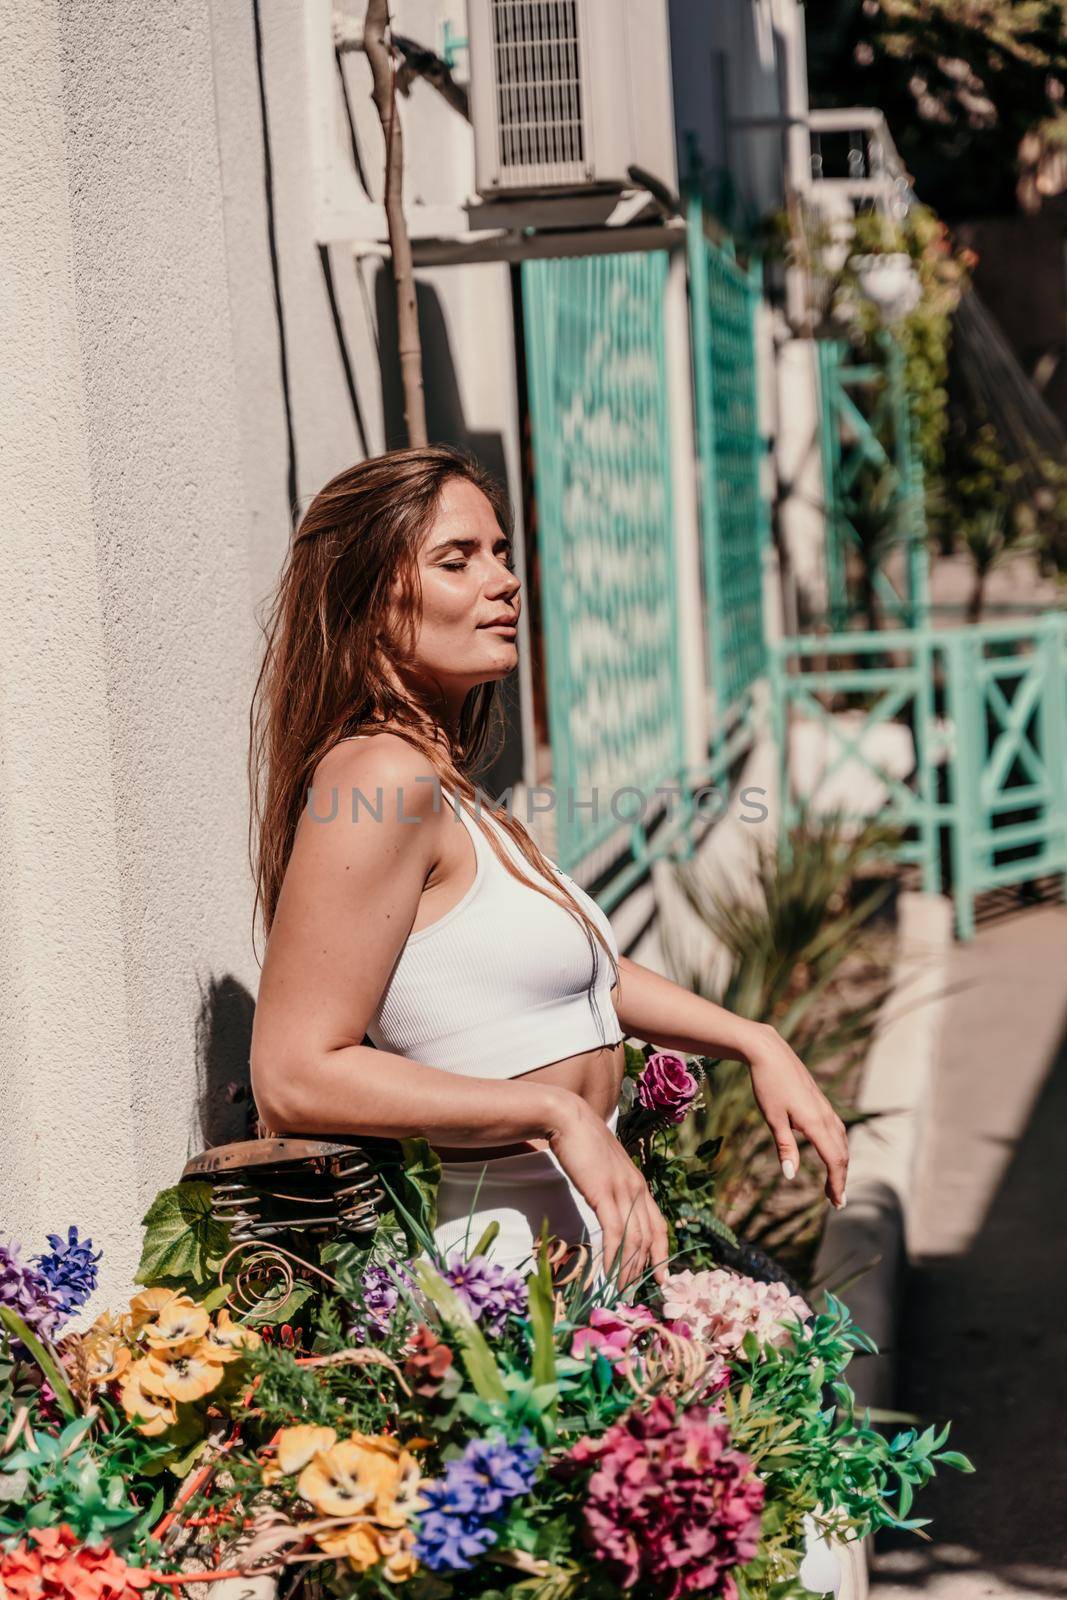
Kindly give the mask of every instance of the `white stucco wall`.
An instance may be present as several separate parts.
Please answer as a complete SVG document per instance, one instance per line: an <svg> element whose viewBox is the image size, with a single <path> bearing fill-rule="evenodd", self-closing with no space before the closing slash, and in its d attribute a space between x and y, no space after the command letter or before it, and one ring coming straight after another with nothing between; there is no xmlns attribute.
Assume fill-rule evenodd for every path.
<svg viewBox="0 0 1067 1600"><path fill-rule="evenodd" d="M39 1250L45 1232L75 1222L106 1249L104 1292L120 1293L133 1275L143 1209L203 1142L206 1087L225 1118L221 1089L244 1073L258 972L250 937L252 886L247 860L246 717L261 645L258 620L277 574L289 535L289 464L274 283L270 267L260 73L267 100L275 226L300 507L339 468L385 446L385 413L377 350L375 277L382 267L336 242L329 248L346 373L317 239L303 7L295 0L264 3L258 64L251 8L191 0L101 8L85 0L5 6L2 283L14 308L0 408L3 489L0 716L0 1027L0 1115L8 1139L0 1184L0 1232ZM439 339L454 368L441 424L489 447L519 484L507 268L427 273ZM433 92L418 84L404 109L415 160L432 161L418 122Z"/></svg>
<svg viewBox="0 0 1067 1600"><path fill-rule="evenodd" d="M248 899L242 733L253 660L244 511L206 6L40 4L10 10L5 76L23 104L11 106L4 155L22 162L4 242L19 315L11 350L19 383L4 386L4 530L3 797L7 850L0 885L7 957L0 983L5 1043L1 1090L5 1124L22 1134L3 1172L2 1225L38 1249L43 1231L75 1221L108 1247L109 1277L121 1281L134 1264L140 1211L198 1141L196 1043L201 1009L214 981L254 982L246 932Z"/></svg>

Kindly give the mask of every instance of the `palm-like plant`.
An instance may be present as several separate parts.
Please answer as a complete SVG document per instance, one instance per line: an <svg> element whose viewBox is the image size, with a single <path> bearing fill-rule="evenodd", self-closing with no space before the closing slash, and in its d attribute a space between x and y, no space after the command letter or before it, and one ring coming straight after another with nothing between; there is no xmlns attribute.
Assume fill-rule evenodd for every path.
<svg viewBox="0 0 1067 1600"><path fill-rule="evenodd" d="M740 1015L772 1023L792 1045L836 1105L841 1084L866 1052L878 1011L888 991L887 967L866 950L864 936L894 887L887 879L857 897L856 882L873 862L891 853L897 833L882 822L850 823L838 812L820 819L804 813L780 848L759 851L754 895L743 899L706 888L691 867L676 869L683 896L729 956L729 975L714 993L705 972L691 970L678 980ZM779 1171L770 1134L753 1101L747 1070L741 1063L718 1062L705 1095L703 1114L691 1119L684 1136L688 1154L705 1140L721 1141L716 1162L716 1205L729 1225L752 1240L779 1250L812 1234L825 1202L816 1184L797 1185L783 1207ZM838 1104L846 1122L856 1116Z"/></svg>

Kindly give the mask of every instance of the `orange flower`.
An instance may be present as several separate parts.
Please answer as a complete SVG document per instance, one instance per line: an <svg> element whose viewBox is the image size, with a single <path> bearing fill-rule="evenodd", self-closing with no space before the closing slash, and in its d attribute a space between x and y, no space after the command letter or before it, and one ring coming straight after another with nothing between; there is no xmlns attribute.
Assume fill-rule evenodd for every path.
<svg viewBox="0 0 1067 1600"><path fill-rule="evenodd" d="M168 1354L189 1354L199 1346L210 1326L209 1312L186 1296L180 1294L163 1306L153 1323L149 1324L145 1332L146 1342L155 1351Z"/></svg>
<svg viewBox="0 0 1067 1600"><path fill-rule="evenodd" d="M215 1389L224 1377L224 1367L216 1360L202 1341L194 1350L165 1359L154 1353L148 1355L135 1365L141 1368L140 1385L150 1396L179 1403L197 1400Z"/></svg>
<svg viewBox="0 0 1067 1600"><path fill-rule="evenodd" d="M0 1592L11 1600L139 1600L139 1592L149 1586L150 1578L143 1570L128 1566L107 1544L98 1546L79 1545L71 1527L65 1523L55 1527L29 1530L33 1546L26 1539L12 1549L0 1549Z"/></svg>
<svg viewBox="0 0 1067 1600"><path fill-rule="evenodd" d="M141 1434L148 1437L157 1436L177 1421L176 1407L171 1399L154 1395L145 1389L143 1380L156 1378L149 1365L154 1361L152 1357L144 1357L130 1365L122 1376L120 1387L120 1400L129 1418L140 1416L142 1421L136 1425ZM163 1363L155 1362L158 1367Z"/></svg>
<svg viewBox="0 0 1067 1600"><path fill-rule="evenodd" d="M330 1427L300 1424L281 1430L277 1439L275 1460L261 1468L262 1482L267 1485L277 1482L281 1477L300 1472L311 1460L316 1453L329 1450L336 1442L336 1431Z"/></svg>
<svg viewBox="0 0 1067 1600"><path fill-rule="evenodd" d="M131 1326L131 1331L136 1332L147 1323L153 1321L170 1302L178 1298L178 1290L155 1286L133 1297L130 1302L129 1319Z"/></svg>
<svg viewBox="0 0 1067 1600"><path fill-rule="evenodd" d="M325 1450L318 1451L301 1473L297 1485L298 1493L324 1516L358 1517L362 1512L391 1527L402 1527L417 1495L420 1472L415 1458L394 1439L386 1436L367 1436L356 1434Z"/></svg>
<svg viewBox="0 0 1067 1600"><path fill-rule="evenodd" d="M131 1353L124 1341L128 1333L128 1318L104 1312L82 1336L73 1335L69 1346L73 1356L73 1368L81 1385L90 1387L102 1385L119 1376L130 1363ZM65 1341L64 1350L69 1348Z"/></svg>
<svg viewBox="0 0 1067 1600"><path fill-rule="evenodd" d="M325 1529L316 1536L316 1542L325 1553L339 1559L345 1557L356 1572L362 1573L382 1562L385 1577L397 1582L404 1581L415 1573L418 1564L413 1551L416 1535L409 1529L385 1530L367 1522L357 1522L347 1527Z"/></svg>
<svg viewBox="0 0 1067 1600"><path fill-rule="evenodd" d="M212 1351L211 1360L226 1362L239 1358L244 1349L254 1349L262 1343L261 1338L257 1331L245 1325L233 1323L230 1312L224 1308L217 1313L216 1323L208 1328L205 1337L205 1343Z"/></svg>

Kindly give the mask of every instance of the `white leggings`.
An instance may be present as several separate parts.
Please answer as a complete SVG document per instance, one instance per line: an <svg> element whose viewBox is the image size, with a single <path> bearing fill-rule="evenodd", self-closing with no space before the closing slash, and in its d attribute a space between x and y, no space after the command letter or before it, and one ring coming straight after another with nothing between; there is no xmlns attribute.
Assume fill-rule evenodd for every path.
<svg viewBox="0 0 1067 1600"><path fill-rule="evenodd" d="M595 1213L568 1178L553 1153L547 1149L488 1159L442 1163L435 1240L446 1258L456 1250L469 1254L492 1221L501 1226L489 1250L490 1259L510 1270L529 1271L533 1265L535 1242L546 1218L549 1233L569 1244L584 1244L594 1258L602 1245L602 1231ZM617 1108L606 1125L614 1133L618 1120Z"/></svg>

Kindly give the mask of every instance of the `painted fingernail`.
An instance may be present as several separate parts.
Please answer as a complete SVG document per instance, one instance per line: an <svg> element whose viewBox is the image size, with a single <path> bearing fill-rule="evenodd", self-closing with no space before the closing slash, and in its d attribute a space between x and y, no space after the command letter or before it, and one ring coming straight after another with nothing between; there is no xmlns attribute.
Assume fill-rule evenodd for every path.
<svg viewBox="0 0 1067 1600"><path fill-rule="evenodd" d="M794 1179L796 1175L796 1168L794 1163L790 1160L785 1160L782 1164L782 1171L786 1180L790 1181Z"/></svg>
<svg viewBox="0 0 1067 1600"><path fill-rule="evenodd" d="M845 1209L847 1202L847 1193L843 1191L840 1201L836 1203L836 1209L841 1210Z"/></svg>

